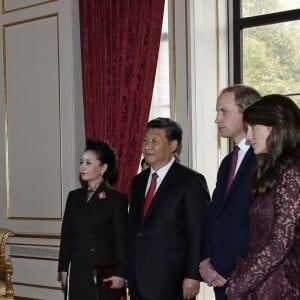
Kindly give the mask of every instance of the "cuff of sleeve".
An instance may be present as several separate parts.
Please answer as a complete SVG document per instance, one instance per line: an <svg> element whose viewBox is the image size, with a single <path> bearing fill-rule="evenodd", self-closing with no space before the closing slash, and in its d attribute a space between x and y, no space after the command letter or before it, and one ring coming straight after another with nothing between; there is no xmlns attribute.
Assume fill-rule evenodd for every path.
<svg viewBox="0 0 300 300"><path fill-rule="evenodd" d="M214 271L215 271L214 267L212 266L210 262L208 264L208 268Z"/></svg>

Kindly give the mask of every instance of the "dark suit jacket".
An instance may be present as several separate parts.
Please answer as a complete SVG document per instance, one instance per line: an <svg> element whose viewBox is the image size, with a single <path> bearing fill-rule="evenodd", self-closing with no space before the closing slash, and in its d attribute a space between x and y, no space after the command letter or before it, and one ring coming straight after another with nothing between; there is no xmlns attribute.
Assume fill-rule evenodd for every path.
<svg viewBox="0 0 300 300"><path fill-rule="evenodd" d="M135 177L133 181L129 213L129 290L137 288L143 298L156 300L175 300L181 292L183 279L187 277L200 280L199 276L198 267L201 256L203 225L205 212L210 202L210 198L205 179L202 175L186 167L174 162L159 187L154 197L151 205L143 220L142 211L146 187L150 169L146 170Z"/></svg>
<svg viewBox="0 0 300 300"><path fill-rule="evenodd" d="M71 268L69 273L70 283L69 289L70 295L70 299L97 299L96 290L93 275L95 265L116 265L116 276L125 277L126 273L127 253L128 199L124 194L114 189L105 183L102 183L87 203L87 188L78 189L70 192L67 201L62 225L61 236L61 241L58 271L67 271L71 263Z"/></svg>
<svg viewBox="0 0 300 300"><path fill-rule="evenodd" d="M229 190L227 196L225 193L230 165L231 157L232 153L225 157L222 162L218 171L216 187L213 193L212 200L212 204L209 210L208 217L206 223L206 230L204 244L203 259L207 258L211 258L211 264L222 276L226 278L231 274L235 267L236 259L238 255L245 257L248 249L249 233L249 208L253 200L250 190L251 179L255 163L255 156L251 147L247 152L241 164Z"/></svg>

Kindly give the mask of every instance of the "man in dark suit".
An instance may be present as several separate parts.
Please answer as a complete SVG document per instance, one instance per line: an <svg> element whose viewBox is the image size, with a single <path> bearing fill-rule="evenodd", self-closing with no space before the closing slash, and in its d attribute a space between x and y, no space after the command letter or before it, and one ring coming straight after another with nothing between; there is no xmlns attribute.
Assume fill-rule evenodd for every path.
<svg viewBox="0 0 300 300"><path fill-rule="evenodd" d="M128 283L131 300L171 300L194 299L200 288L200 278L197 266L201 257L202 239L204 216L210 203L210 197L204 176L176 162L174 156L180 147L182 136L182 131L179 124L167 118L158 118L148 122L143 144L143 154L147 163L151 167L136 176L133 181L129 213L129 270ZM145 196L152 187L152 173L157 173L155 193L147 211L145 205Z"/></svg>
<svg viewBox="0 0 300 300"><path fill-rule="evenodd" d="M243 112L245 108L260 99L259 93L253 88L243 85L234 85L226 88L221 92L218 98L216 107L217 113L216 121L222 137L232 138L235 144L235 151L232 152L223 159L218 172L216 186L212 196L212 204L209 210L206 225L204 242L203 259L200 265L200 273L206 283L214 287L216 300L222 300L226 299L226 279L231 275L235 268L238 257L245 257L248 249L249 229L249 220L248 213L252 200L250 188L252 174L255 164L255 158L252 149L246 139L246 129L243 123ZM232 165L233 158L235 154L237 159L234 165ZM230 172L231 168L233 180L229 182Z"/></svg>

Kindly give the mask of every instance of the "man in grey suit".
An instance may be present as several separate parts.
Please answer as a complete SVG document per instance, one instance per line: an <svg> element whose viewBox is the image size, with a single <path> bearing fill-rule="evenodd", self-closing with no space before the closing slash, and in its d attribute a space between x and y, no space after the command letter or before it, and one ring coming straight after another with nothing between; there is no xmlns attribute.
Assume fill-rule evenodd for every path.
<svg viewBox="0 0 300 300"><path fill-rule="evenodd" d="M129 271L128 282L131 300L171 300L194 299L200 289L200 278L197 266L200 260L201 256L203 225L205 213L210 203L210 197L204 176L180 164L175 160L174 156L180 147L182 138L182 131L179 124L167 118L158 118L148 122L143 144L143 155L150 168L137 175L133 180L129 213ZM151 203L145 204L145 197L153 188L155 192ZM152 185L153 177L157 177L155 189Z"/></svg>

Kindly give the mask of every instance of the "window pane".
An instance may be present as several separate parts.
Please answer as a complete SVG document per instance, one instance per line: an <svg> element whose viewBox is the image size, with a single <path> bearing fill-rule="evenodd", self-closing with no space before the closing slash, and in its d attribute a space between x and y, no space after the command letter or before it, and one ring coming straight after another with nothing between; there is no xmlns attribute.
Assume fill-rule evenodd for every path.
<svg viewBox="0 0 300 300"><path fill-rule="evenodd" d="M278 12L285 10L299 9L300 7L300 1L298 0L241 0L241 4L242 12L241 10L242 17L248 17L257 15L268 14Z"/></svg>
<svg viewBox="0 0 300 300"><path fill-rule="evenodd" d="M299 87L300 78L300 21L292 21L288 22L275 24L264 26L250 28L242 30L242 38L243 42L242 51L243 83L256 87L262 94L274 93L291 94L300 93L300 85Z"/></svg>
<svg viewBox="0 0 300 300"><path fill-rule="evenodd" d="M170 117L170 111L169 74L169 50L168 17L168 1L165 1L165 6L163 20L161 39L156 74L154 87L152 101L149 118L150 119L157 117Z"/></svg>

